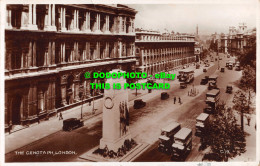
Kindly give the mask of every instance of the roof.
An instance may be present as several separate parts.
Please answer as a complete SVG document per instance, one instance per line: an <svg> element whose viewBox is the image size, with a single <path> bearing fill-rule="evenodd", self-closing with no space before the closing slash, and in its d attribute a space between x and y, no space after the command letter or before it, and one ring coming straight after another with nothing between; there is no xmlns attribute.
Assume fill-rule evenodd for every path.
<svg viewBox="0 0 260 166"><path fill-rule="evenodd" d="M168 141L169 139L169 138L163 135L162 135L158 138L160 139Z"/></svg>
<svg viewBox="0 0 260 166"><path fill-rule="evenodd" d="M162 127L162 131L170 132L172 130L180 125L180 124L176 122L173 122L167 126L163 128Z"/></svg>
<svg viewBox="0 0 260 166"><path fill-rule="evenodd" d="M215 75L211 75L213 76L209 76L209 78L217 78L219 76Z"/></svg>
<svg viewBox="0 0 260 166"><path fill-rule="evenodd" d="M202 113L195 119L198 120L205 121L209 116L210 115L206 113Z"/></svg>
<svg viewBox="0 0 260 166"><path fill-rule="evenodd" d="M183 140L192 132L192 130L188 128L183 128L177 132L174 137L175 138L177 138Z"/></svg>
<svg viewBox="0 0 260 166"><path fill-rule="evenodd" d="M208 91L206 95L217 95L215 94L219 93L219 89L213 89L209 91Z"/></svg>

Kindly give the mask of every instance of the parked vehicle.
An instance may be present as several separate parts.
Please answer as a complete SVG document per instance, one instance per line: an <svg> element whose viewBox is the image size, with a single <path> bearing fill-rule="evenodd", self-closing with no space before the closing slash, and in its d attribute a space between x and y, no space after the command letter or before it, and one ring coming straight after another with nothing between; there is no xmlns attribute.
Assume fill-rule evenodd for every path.
<svg viewBox="0 0 260 166"><path fill-rule="evenodd" d="M161 95L161 100L165 100L169 98L169 94L166 92L162 92Z"/></svg>
<svg viewBox="0 0 260 166"><path fill-rule="evenodd" d="M230 85L229 84L226 88L226 93L230 93L231 94L233 89L234 88Z"/></svg>
<svg viewBox="0 0 260 166"><path fill-rule="evenodd" d="M230 55L227 55L227 58L230 58Z"/></svg>
<svg viewBox="0 0 260 166"><path fill-rule="evenodd" d="M180 89L184 89L187 88L187 84L183 82L181 82L180 85Z"/></svg>
<svg viewBox="0 0 260 166"><path fill-rule="evenodd" d="M225 70L225 68L221 68L221 70L219 71L224 72Z"/></svg>
<svg viewBox="0 0 260 166"><path fill-rule="evenodd" d="M207 72L207 69L205 68L204 67L203 72Z"/></svg>
<svg viewBox="0 0 260 166"><path fill-rule="evenodd" d="M171 159L174 160L181 161L179 160L184 161L192 149L192 130L188 128L181 128L174 136L174 143L172 145L172 154Z"/></svg>
<svg viewBox="0 0 260 166"><path fill-rule="evenodd" d="M174 135L181 129L181 125L179 123L175 122L172 123L161 129L161 136L160 134L159 139L158 150L159 150L163 152L165 152L169 154L172 152L172 145L174 142Z"/></svg>
<svg viewBox="0 0 260 166"><path fill-rule="evenodd" d="M202 134L204 134L206 126L208 125L209 119L209 114L205 113L201 113L196 119L196 130L195 135L198 136L202 136Z"/></svg>
<svg viewBox="0 0 260 166"><path fill-rule="evenodd" d="M199 69L200 68L200 64L196 64L196 69Z"/></svg>
<svg viewBox="0 0 260 166"><path fill-rule="evenodd" d="M214 113L216 108L219 104L219 98L220 90L218 89L214 89L209 91L208 91L206 95L206 99L205 101L207 105L207 106L204 110L205 113L209 113L210 114Z"/></svg>
<svg viewBox="0 0 260 166"><path fill-rule="evenodd" d="M142 99L137 99L135 100L134 101L134 109L138 109L142 108L146 106L146 102L142 101Z"/></svg>
<svg viewBox="0 0 260 166"><path fill-rule="evenodd" d="M206 65L205 63L205 67L209 67L210 66L208 62Z"/></svg>
<svg viewBox="0 0 260 166"><path fill-rule="evenodd" d="M84 126L84 124L82 120L75 118L68 118L70 119L63 120L63 128L61 128L65 131L70 131L77 128Z"/></svg>

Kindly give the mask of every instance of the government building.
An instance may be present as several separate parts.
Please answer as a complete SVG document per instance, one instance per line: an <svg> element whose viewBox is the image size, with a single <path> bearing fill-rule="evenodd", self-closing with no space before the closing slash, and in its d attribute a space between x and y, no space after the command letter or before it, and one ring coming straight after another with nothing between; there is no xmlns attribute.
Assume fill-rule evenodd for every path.
<svg viewBox="0 0 260 166"><path fill-rule="evenodd" d="M229 33L227 34L222 34L220 38L220 47L219 45L220 52L225 53L235 54L239 51L242 51L247 48L251 47L251 37L256 35L256 31L255 29L249 30L247 29L247 25L244 23L240 23L237 29L235 26L229 27Z"/></svg>
<svg viewBox="0 0 260 166"><path fill-rule="evenodd" d="M196 61L196 57L194 54L194 42L195 44L194 36L185 34L185 35L162 34L157 31L151 31L139 29L140 30L136 30L136 39L135 43L137 60L137 66L138 66L136 70L140 72L145 72L149 75L154 75L155 73L164 72L178 68L182 66Z"/></svg>
<svg viewBox="0 0 260 166"><path fill-rule="evenodd" d="M85 79L84 72L108 72L115 68L119 68L125 71L130 72L135 70L136 61L135 48L135 33L134 20L137 12L134 9L124 5L103 5L99 4L61 5L49 4L45 5L39 4L24 4L22 5L6 5L6 12L5 41L5 130L10 132L16 125L22 126L31 124L54 115L61 111L66 110L81 104L103 96L103 90L93 90L89 87L91 82L101 83L105 81L101 79Z"/></svg>

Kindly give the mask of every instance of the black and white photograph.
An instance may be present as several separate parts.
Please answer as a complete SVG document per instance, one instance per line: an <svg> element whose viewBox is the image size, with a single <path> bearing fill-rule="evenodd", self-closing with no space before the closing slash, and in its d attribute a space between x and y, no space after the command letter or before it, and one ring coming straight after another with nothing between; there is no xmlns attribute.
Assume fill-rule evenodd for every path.
<svg viewBox="0 0 260 166"><path fill-rule="evenodd" d="M221 1L217 2L167 1L142 1L134 3L130 1L105 2L99 1L50 1L41 1L1 1L1 71L1 95L3 96L1 106L1 140L3 147L3 165L13 164L75 162L85 164L112 162L120 163L131 162L135 165L153 163L161 166L165 163L172 165L184 162L196 166L210 166L216 164L226 165L230 164L257 166L259 162L259 144L257 140L259 112L257 114L257 57L257 43L259 23L259 1Z"/></svg>

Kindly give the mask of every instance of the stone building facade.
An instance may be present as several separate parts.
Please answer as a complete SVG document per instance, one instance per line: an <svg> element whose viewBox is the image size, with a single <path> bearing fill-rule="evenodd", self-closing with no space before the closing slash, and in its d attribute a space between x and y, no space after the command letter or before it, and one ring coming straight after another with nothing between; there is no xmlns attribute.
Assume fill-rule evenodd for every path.
<svg viewBox="0 0 260 166"><path fill-rule="evenodd" d="M22 5L6 5L6 12L5 43L5 127L6 131L10 131L16 125L25 125L33 123L62 111L73 107L94 98L102 97L102 90L91 90L89 82L95 82L100 83L105 81L100 79L85 79L84 72L107 72L115 68L120 68L126 71L132 71L136 63L135 52L135 33L134 22L136 11L124 5L93 5L89 4L85 5L63 5L49 4L45 5L39 4L24 4Z"/></svg>
<svg viewBox="0 0 260 166"><path fill-rule="evenodd" d="M194 54L194 42L195 44L194 36L188 35L179 35L163 34L163 35L156 31L150 31L140 30L138 33L136 30L136 40L135 42L136 46L137 66L137 71L146 72L148 75L171 70L179 67L186 64L196 61L196 57Z"/></svg>
<svg viewBox="0 0 260 166"><path fill-rule="evenodd" d="M220 48L220 52L234 54L238 51L241 51L248 47L250 47L250 36L255 34L257 33L253 31L255 30L249 30L247 29L247 25L244 23L240 23L237 29L235 28L237 27L229 27L229 33L227 34L222 34L221 37L220 42L221 40Z"/></svg>

